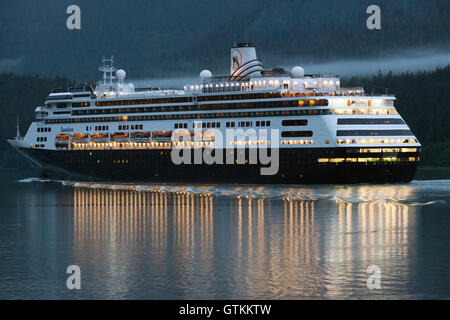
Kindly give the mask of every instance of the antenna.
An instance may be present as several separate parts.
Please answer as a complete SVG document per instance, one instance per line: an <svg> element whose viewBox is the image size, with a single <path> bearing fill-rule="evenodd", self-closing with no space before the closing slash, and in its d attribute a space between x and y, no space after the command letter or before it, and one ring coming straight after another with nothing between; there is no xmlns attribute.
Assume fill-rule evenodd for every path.
<svg viewBox="0 0 450 320"><path fill-rule="evenodd" d="M16 140L22 140L22 138L20 134L19 123L19 116L17 113L17 127Z"/></svg>

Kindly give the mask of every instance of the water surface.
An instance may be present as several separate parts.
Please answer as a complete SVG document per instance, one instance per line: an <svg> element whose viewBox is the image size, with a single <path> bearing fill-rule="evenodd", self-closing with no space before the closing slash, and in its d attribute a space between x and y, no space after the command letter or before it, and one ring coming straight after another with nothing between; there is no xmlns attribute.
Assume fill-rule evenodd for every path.
<svg viewBox="0 0 450 320"><path fill-rule="evenodd" d="M2 179L0 198L0 298L63 299L288 299L450 299L450 180L413 181L409 184L387 185L288 186L108 184L42 180L37 178L19 179ZM66 286L66 267L77 264L81 269L81 290L68 290ZM381 271L381 290L368 290L366 283L368 276L367 267L377 265Z"/></svg>

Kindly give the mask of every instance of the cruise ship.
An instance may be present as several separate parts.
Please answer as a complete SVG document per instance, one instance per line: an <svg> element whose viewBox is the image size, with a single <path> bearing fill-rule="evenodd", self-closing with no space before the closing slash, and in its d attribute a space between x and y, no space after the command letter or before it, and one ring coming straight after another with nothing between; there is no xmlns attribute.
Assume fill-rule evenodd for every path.
<svg viewBox="0 0 450 320"><path fill-rule="evenodd" d="M408 182L413 179L420 157L421 145L395 108L395 96L385 94L367 94L362 87L342 88L339 77L328 74L308 74L298 65L287 71L281 67L265 70L252 43L236 43L231 49L229 76L215 76L208 70L201 71L197 81L178 89L167 89L138 87L126 80L126 71L115 68L113 59L103 59L103 65L99 68L104 78L94 86L87 85L54 90L35 111L36 120L32 122L25 136L21 136L18 128L16 137L7 142L39 169L44 176L68 179L186 183L253 183L257 184L380 183Z"/></svg>

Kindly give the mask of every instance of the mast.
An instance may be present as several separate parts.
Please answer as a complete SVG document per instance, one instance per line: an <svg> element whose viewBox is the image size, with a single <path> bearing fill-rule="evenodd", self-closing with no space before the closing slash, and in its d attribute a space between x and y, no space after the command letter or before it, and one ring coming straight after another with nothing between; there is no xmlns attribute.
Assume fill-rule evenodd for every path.
<svg viewBox="0 0 450 320"><path fill-rule="evenodd" d="M19 117L17 113L17 130L15 139L18 140L22 140L21 133L20 135L19 122Z"/></svg>
<svg viewBox="0 0 450 320"><path fill-rule="evenodd" d="M113 66L114 60L114 56L111 56L111 58L107 59L103 57L103 64L99 69L100 72L103 72L103 84L108 84L112 85L115 78L114 73L118 69Z"/></svg>

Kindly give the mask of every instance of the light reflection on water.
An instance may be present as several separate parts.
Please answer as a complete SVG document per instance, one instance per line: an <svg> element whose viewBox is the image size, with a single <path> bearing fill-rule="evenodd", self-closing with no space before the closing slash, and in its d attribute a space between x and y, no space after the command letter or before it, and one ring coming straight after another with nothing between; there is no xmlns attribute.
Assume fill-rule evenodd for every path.
<svg viewBox="0 0 450 320"><path fill-rule="evenodd" d="M46 204L54 210L52 214L40 213L40 224L27 223L30 232L24 237L35 237L43 231L38 228L48 228L57 235L49 241L34 244L30 247L51 245L62 247L51 261L63 268L69 264L78 264L83 272L83 290L75 294L60 286L49 291L52 297L77 298L195 298L253 298L257 299L274 298L397 298L450 297L449 251L439 249L450 245L448 234L438 239L439 248L434 247L433 235L445 233L445 225L449 225L447 184L436 190L436 184L414 184L386 186L268 186L205 186L105 184L63 182L64 187L54 183L25 193L22 197L47 197ZM373 291L366 288L367 268L371 265L379 265L382 273L382 289ZM30 205L20 217L25 220L41 209L28 198ZM427 212L432 217L424 219L425 208L433 208ZM40 292L37 288L36 293L45 297L49 292Z"/></svg>

